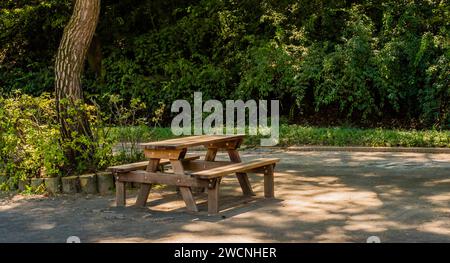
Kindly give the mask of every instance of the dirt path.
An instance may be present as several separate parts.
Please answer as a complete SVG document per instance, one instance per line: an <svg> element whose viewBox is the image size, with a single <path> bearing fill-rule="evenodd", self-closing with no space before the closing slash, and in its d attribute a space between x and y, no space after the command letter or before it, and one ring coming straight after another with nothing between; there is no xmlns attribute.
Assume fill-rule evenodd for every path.
<svg viewBox="0 0 450 263"><path fill-rule="evenodd" d="M245 152L243 160L264 156L279 157L284 161L276 167L276 200L266 200L262 198L262 178L258 176L251 177L258 197L247 199L240 196L240 188L234 177L225 178L221 194L222 213L218 216L209 217L203 212L196 214L187 213L179 196L169 189L161 189L151 194L147 208L114 208L113 196L61 196L50 198L35 196L0 196L0 242L65 242L66 238L74 235L80 237L82 242L318 242L365 242L368 237L376 235L384 242L450 242L450 154L393 153L260 151L256 152ZM205 195L196 195L200 210L205 211ZM132 204L134 196L129 197L128 204Z"/></svg>

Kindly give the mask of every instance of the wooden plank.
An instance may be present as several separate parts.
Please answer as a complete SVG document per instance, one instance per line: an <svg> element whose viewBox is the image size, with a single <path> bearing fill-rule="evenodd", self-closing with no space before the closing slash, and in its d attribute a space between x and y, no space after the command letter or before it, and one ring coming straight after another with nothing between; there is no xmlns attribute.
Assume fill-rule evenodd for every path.
<svg viewBox="0 0 450 263"><path fill-rule="evenodd" d="M235 163L240 163L242 162L238 151L235 149L231 150L229 150L227 151L229 156L230 160Z"/></svg>
<svg viewBox="0 0 450 263"><path fill-rule="evenodd" d="M152 184L141 184L136 201L135 206L143 207L146 205L149 194L152 187Z"/></svg>
<svg viewBox="0 0 450 263"><path fill-rule="evenodd" d="M232 141L220 142L212 142L202 145L205 146L207 148L226 149L234 149L238 148L242 139L239 138Z"/></svg>
<svg viewBox="0 0 450 263"><path fill-rule="evenodd" d="M192 193L192 188L190 187L180 186L179 188L180 192L188 210L191 211L197 212L198 210L194 199ZM179 176L182 177L190 178L190 176L186 175L184 169L182 162L183 161L177 160L170 160L174 173Z"/></svg>
<svg viewBox="0 0 450 263"><path fill-rule="evenodd" d="M115 173L121 173L136 170L145 170L148 164L148 161L141 161L143 162L138 162L120 165L108 167L107 170L108 171Z"/></svg>
<svg viewBox="0 0 450 263"><path fill-rule="evenodd" d="M144 149L144 155L148 158L168 159L170 160L173 159L182 159L182 155L185 153L185 149L167 150L162 150Z"/></svg>
<svg viewBox="0 0 450 263"><path fill-rule="evenodd" d="M193 160L195 161L183 162L183 166L185 170L192 171L198 171L210 169L220 167L231 164L233 164L232 162L228 161L209 161L197 160Z"/></svg>
<svg viewBox="0 0 450 263"><path fill-rule="evenodd" d="M120 207L121 206L125 206L126 204L126 191L125 182L117 181L116 182L116 206Z"/></svg>
<svg viewBox="0 0 450 263"><path fill-rule="evenodd" d="M183 164L181 160L170 160L171 165L173 170L175 174L183 175L185 174Z"/></svg>
<svg viewBox="0 0 450 263"><path fill-rule="evenodd" d="M266 171L264 174L264 194L266 198L273 198L274 196L274 165L269 165L266 167Z"/></svg>
<svg viewBox="0 0 450 263"><path fill-rule="evenodd" d="M240 163L236 163L211 169L207 170L193 172L191 175L201 178L208 179L226 175L234 173L243 172L269 165L279 162L280 158L261 158L246 162Z"/></svg>
<svg viewBox="0 0 450 263"><path fill-rule="evenodd" d="M220 178L214 180L213 185L212 187L208 187L208 214L217 214L219 211L219 194Z"/></svg>
<svg viewBox="0 0 450 263"><path fill-rule="evenodd" d="M191 188L187 187L180 187L179 189L187 208L189 211L198 212L198 209L192 194Z"/></svg>
<svg viewBox="0 0 450 263"><path fill-rule="evenodd" d="M243 192L243 195L248 196L255 196L256 194L254 193L249 180L247 173L236 173L236 176Z"/></svg>
<svg viewBox="0 0 450 263"><path fill-rule="evenodd" d="M248 176L246 173L242 173L238 172L237 171L236 176L240 185L244 195L247 196L255 196L255 194L252 189ZM228 150L229 157L232 162L237 163L242 163L239 153L236 149L230 149L232 150Z"/></svg>
<svg viewBox="0 0 450 263"><path fill-rule="evenodd" d="M173 139L160 141L156 142L144 143L140 144L141 147L148 150L173 150L186 148L190 147L197 146L212 144L216 144L224 142L229 142L238 141L243 139L244 135L202 135L198 136L192 136Z"/></svg>
<svg viewBox="0 0 450 263"><path fill-rule="evenodd" d="M215 160L217 153L218 149L216 148L210 148L210 147L215 145L212 143L207 146L208 147L207 152L205 156L204 160L207 161L211 162ZM205 188L201 187L199 188L192 188L192 191L196 193L201 193L205 192ZM231 142L226 142L226 144L233 143Z"/></svg>
<svg viewBox="0 0 450 263"><path fill-rule="evenodd" d="M125 173L130 171L139 170L146 170L147 167L149 163L149 161L143 161L141 162L137 162L133 163L114 166L108 167L107 170L114 173ZM187 155L183 160L183 161L187 161L199 159L201 157L198 155ZM168 159L161 159L159 164L162 165L166 165L170 164L170 160Z"/></svg>
<svg viewBox="0 0 450 263"><path fill-rule="evenodd" d="M212 162L215 160L217 153L218 149L216 148L209 148L214 145L211 142L208 147L207 152L205 156L205 161ZM193 188L194 192L199 193L204 193L206 188ZM233 143L231 142L226 142L226 144ZM205 167L204 169L206 169Z"/></svg>
<svg viewBox="0 0 450 263"><path fill-rule="evenodd" d="M152 185L153 184L150 184L142 183L139 190L135 205L138 206L145 206L147 202L148 196L150 192ZM148 165L146 169L147 172L156 172L158 168L160 160L161 159L150 159Z"/></svg>
<svg viewBox="0 0 450 263"><path fill-rule="evenodd" d="M195 187L208 187L208 180L201 180L185 175L173 174L157 172L148 172L140 170L137 171L132 171L128 173L124 174L118 175L118 181L125 182L133 182L147 184L160 184L180 186Z"/></svg>
<svg viewBox="0 0 450 263"><path fill-rule="evenodd" d="M205 156L205 159L203 160L208 161L214 161L218 150L217 148L209 148L208 147L207 152Z"/></svg>

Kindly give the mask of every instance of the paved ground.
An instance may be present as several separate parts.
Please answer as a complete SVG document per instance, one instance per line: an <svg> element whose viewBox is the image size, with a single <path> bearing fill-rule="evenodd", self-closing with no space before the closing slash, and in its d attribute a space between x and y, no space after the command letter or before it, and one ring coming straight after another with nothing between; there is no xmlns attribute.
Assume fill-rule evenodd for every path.
<svg viewBox="0 0 450 263"><path fill-rule="evenodd" d="M263 156L280 157L284 161L276 167L276 200L266 200L262 198L262 177L251 176L258 197L247 199L241 197L237 179L230 177L225 179L221 195L222 213L218 216L208 217L205 213L191 214L185 212L181 198L173 191L162 189L151 193L147 208L114 208L113 195L104 197L96 196L61 196L50 198L35 196L4 196L0 198L0 242L64 242L68 236L77 235L85 242L365 242L368 236L376 235L384 242L450 242L450 154L393 153L260 151L244 153L244 160ZM202 211L206 209L204 195L196 195ZM132 204L135 196L131 196L127 203Z"/></svg>

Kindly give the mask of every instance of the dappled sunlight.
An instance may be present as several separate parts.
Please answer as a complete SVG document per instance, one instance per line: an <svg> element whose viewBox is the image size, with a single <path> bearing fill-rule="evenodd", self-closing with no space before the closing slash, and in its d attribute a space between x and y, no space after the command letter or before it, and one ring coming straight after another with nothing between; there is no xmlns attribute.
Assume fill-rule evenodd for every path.
<svg viewBox="0 0 450 263"><path fill-rule="evenodd" d="M35 223L30 223L27 225L30 229L35 230L48 230L52 229L56 227L56 224L54 223L49 223L37 222Z"/></svg>
<svg viewBox="0 0 450 263"><path fill-rule="evenodd" d="M207 235L202 232L199 236L194 236L191 232L175 234L159 239L153 240L154 242L171 243L215 243L219 241L225 243L245 243L266 242L270 242L270 240L262 240L253 236L247 236L240 234L234 235L214 234L214 232L209 231Z"/></svg>
<svg viewBox="0 0 450 263"><path fill-rule="evenodd" d="M148 238L136 237L124 237L119 240L115 237L111 237L107 238L102 237L101 239L94 239L93 242L98 243L143 243L150 242Z"/></svg>
<svg viewBox="0 0 450 263"><path fill-rule="evenodd" d="M313 197L313 201L324 202L349 202L353 201L357 203L360 202L364 205L375 206L379 206L383 203L376 198L376 194L372 193L363 192L349 191L345 189L342 189L338 192L336 192L319 195ZM368 200L364 199L368 198Z"/></svg>
<svg viewBox="0 0 450 263"><path fill-rule="evenodd" d="M450 236L450 220L447 216L447 218L439 218L430 222L427 222L418 227L418 230L421 231L433 233L441 235L446 235Z"/></svg>
<svg viewBox="0 0 450 263"><path fill-rule="evenodd" d="M407 169L413 166L423 166L427 167L432 166L436 163L450 168L450 163L442 158L447 158L445 154L410 153L404 152L395 153L383 152L359 152L355 153L351 152L325 152L321 151L315 152L303 152L287 151L291 156L301 158L301 163L296 164L300 166L308 166L319 165L324 167L335 166L358 167L372 167L390 169L396 168L401 169ZM292 162L289 159L283 161L288 164ZM292 160L293 164L296 162Z"/></svg>
<svg viewBox="0 0 450 263"><path fill-rule="evenodd" d="M370 233L381 232L386 231L390 229L397 228L402 228L402 224L401 224L394 222L379 221L375 221L369 220L371 221L360 221L356 222L348 221L346 226L342 227L346 230L351 231L362 231ZM403 228L408 229L408 226Z"/></svg>
<svg viewBox="0 0 450 263"><path fill-rule="evenodd" d="M446 179L438 179L426 181L423 185L427 187L443 186L450 187L450 178Z"/></svg>
<svg viewBox="0 0 450 263"><path fill-rule="evenodd" d="M310 223L332 220L345 220L347 215L337 212L342 207L334 205L323 205L325 204L312 205L310 204L305 206L296 206L294 211L286 211L283 213L291 217L287 220L297 220L303 222L312 222Z"/></svg>
<svg viewBox="0 0 450 263"><path fill-rule="evenodd" d="M19 203L9 203L11 204L0 205L0 212L11 210L15 208L20 208L21 204Z"/></svg>
<svg viewBox="0 0 450 263"><path fill-rule="evenodd" d="M401 197L407 193L405 190L397 186L393 185L377 185L374 187L377 191L380 197L389 199L393 199L397 197Z"/></svg>
<svg viewBox="0 0 450 263"><path fill-rule="evenodd" d="M435 207L431 209L433 212L434 213L441 214L441 213L445 214L449 214L450 216L450 206L446 205L448 206L440 207Z"/></svg>
<svg viewBox="0 0 450 263"><path fill-rule="evenodd" d="M450 204L450 192L448 193L443 193L436 195L427 196L426 199L432 203L438 205L446 205Z"/></svg>
<svg viewBox="0 0 450 263"><path fill-rule="evenodd" d="M343 228L336 226L329 226L331 227L327 227L324 231L325 232L314 237L313 242L320 242L331 243L340 242L340 243L352 241L350 236L346 234L346 232Z"/></svg>
<svg viewBox="0 0 450 263"><path fill-rule="evenodd" d="M400 222L389 220L383 215L380 214L368 213L366 214L362 214L354 215L348 218L344 227L344 229L351 231L356 231L375 232L379 232L386 231L390 229L408 229L410 226L406 226Z"/></svg>
<svg viewBox="0 0 450 263"><path fill-rule="evenodd" d="M4 227L17 224L15 228L51 236L71 232L74 225L88 232L86 239L95 242L266 242L274 241L327 242L365 242L370 235L380 236L383 241L407 241L450 240L450 202L448 169L444 168L446 164L433 162L433 171L422 165L410 166L408 170L393 170L379 165L380 158L389 157L385 154L365 153L346 153L345 160L361 158L360 166L349 167L338 164L334 166L323 166L320 160L329 156L332 162L338 162L336 158L343 153L327 153L321 152L307 157L314 161L304 166L302 154L275 153L270 156L283 159L275 169L275 199L264 199L263 194L263 176L250 174L250 181L257 196L244 198L236 176L227 176L222 180L220 196L220 215L207 216L206 193L194 193L200 213L187 213L184 202L174 188L151 190L146 209L131 207L136 199L137 189L129 189L126 208L114 208L114 196L86 200L78 198L62 198L55 201L18 198L0 205L0 225ZM426 158L450 160L450 155L434 157L422 154L396 154L398 161L405 156L415 160ZM27 220L15 221L10 220L26 215ZM257 153L248 158L260 158Z"/></svg>

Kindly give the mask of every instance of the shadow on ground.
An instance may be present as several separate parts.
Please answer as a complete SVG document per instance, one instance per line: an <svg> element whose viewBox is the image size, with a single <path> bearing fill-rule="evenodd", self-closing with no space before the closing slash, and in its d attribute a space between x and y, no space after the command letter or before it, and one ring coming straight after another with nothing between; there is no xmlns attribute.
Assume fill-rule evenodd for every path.
<svg viewBox="0 0 450 263"><path fill-rule="evenodd" d="M162 189L152 192L146 208L114 208L114 196L61 196L50 198L27 196L1 197L0 202L0 242L65 242L66 238L73 235L79 236L82 242L365 242L368 237L376 235L384 242L450 242L450 154L392 153L324 152L244 151L243 160L268 156L281 158L282 162L276 168L276 199L262 199L262 176L251 175L251 179L257 196L250 198L242 197L236 178L229 177L224 180L221 195L221 214L216 216L207 216L206 212L187 213L181 199L173 189ZM206 211L206 195L197 193L196 197L200 211ZM131 196L127 201L130 206L134 202L135 191L131 191Z"/></svg>

